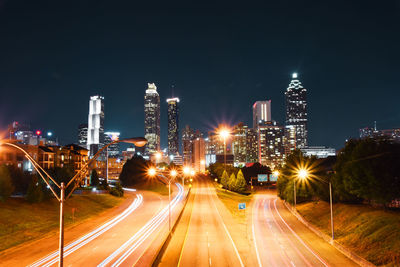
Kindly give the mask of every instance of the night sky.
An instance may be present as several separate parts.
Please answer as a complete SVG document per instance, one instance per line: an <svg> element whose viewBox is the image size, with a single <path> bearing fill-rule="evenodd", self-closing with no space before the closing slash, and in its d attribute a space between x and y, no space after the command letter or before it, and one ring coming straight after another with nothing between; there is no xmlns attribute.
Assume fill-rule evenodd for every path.
<svg viewBox="0 0 400 267"><path fill-rule="evenodd" d="M399 99L400 93L400 1L277 1L273 4L246 5L246 1L195 5L189 4L159 4L153 1L147 6L139 6L133 1L34 1L0 0L0 125L3 130L14 120L30 123L33 129L52 130L63 144L76 142L78 124L87 122L89 95L100 94L105 97L105 130L120 130L123 137L144 136L144 120L143 103L147 82L156 82L161 99L161 123L162 146L166 147L167 131L167 97L176 96L181 99L180 126L188 125L205 132L222 122L235 123L242 121L251 125L251 105L258 100L272 99L272 118L284 124L284 92L289 84L292 72L298 72L300 80L308 91L309 145L323 145L341 148L346 138L357 136L359 127L372 126L375 119L380 129L400 127Z"/></svg>

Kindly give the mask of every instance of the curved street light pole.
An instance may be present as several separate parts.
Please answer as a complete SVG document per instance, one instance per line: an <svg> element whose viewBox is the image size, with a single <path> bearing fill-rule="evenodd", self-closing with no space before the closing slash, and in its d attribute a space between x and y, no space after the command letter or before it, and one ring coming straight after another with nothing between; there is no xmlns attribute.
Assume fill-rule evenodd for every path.
<svg viewBox="0 0 400 267"><path fill-rule="evenodd" d="M35 160L31 157L29 153L19 146L13 143L9 142L5 142L0 140L0 146L5 145L13 147L19 150L24 153L25 157L30 161L34 168L47 185L53 194L60 203L60 211L59 250L59 266L62 267L63 265L64 239L64 203L80 183L76 183L72 189L69 193L67 197L65 197L65 189L69 187L69 185L79 177L80 177L84 170L86 170L95 159L100 155L103 150L109 148L107 147L111 145L120 142L132 143L140 147L144 146L147 142L146 138L140 137L135 138L126 139L118 140L114 141L108 144L98 151L92 159L88 161L86 165L81 168L67 184L66 187L63 182L59 185ZM47 179L42 175L41 171L46 175L49 180L54 183L55 186L60 189L60 195L59 197L52 187Z"/></svg>

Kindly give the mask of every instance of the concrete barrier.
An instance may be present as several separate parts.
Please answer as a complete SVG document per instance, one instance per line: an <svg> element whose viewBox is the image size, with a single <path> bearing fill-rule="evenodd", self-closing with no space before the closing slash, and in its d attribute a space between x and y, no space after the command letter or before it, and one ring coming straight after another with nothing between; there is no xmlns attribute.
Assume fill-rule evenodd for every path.
<svg viewBox="0 0 400 267"><path fill-rule="evenodd" d="M163 244L159 249L156 254L156 255L152 261L152 266L158 266L164 253L167 248L170 241L172 237L172 234L175 232L177 225L181 218L184 211L189 198L191 192L191 188L189 188L187 195L186 195L184 204L177 218L174 222L171 229L171 232L167 234L167 235L164 239Z"/></svg>

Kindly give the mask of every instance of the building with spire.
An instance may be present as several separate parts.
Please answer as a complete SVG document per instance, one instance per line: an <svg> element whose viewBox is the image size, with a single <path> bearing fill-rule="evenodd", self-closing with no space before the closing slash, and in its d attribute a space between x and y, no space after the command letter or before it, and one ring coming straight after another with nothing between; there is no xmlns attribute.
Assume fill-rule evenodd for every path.
<svg viewBox="0 0 400 267"><path fill-rule="evenodd" d="M145 154L148 156L160 150L160 98L157 89L156 85L153 83L148 83L148 87L145 94L144 99L144 115L145 137L148 142L145 149Z"/></svg>
<svg viewBox="0 0 400 267"><path fill-rule="evenodd" d="M179 98L169 98L168 100L167 98L168 108L168 154L171 155L175 155L180 152L179 151L179 108L178 104L179 102Z"/></svg>
<svg viewBox="0 0 400 267"><path fill-rule="evenodd" d="M307 104L306 95L307 91L302 85L298 78L297 72L292 74L292 79L285 93L286 113L286 130L290 130L290 133L285 133L287 139L289 137L295 140L286 140L287 144L291 144L289 149L285 150L292 150L297 148L301 149L302 148L307 147L308 142L307 141L308 133L307 124L308 120L307 115Z"/></svg>

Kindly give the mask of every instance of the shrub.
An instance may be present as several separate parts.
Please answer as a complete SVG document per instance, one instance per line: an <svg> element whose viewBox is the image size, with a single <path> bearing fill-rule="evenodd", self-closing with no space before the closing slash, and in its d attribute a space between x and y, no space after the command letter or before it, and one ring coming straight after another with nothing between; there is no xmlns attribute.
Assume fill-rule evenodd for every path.
<svg viewBox="0 0 400 267"><path fill-rule="evenodd" d="M118 197L122 197L124 194L123 188L122 187L120 183L117 183L116 186L110 189L110 194Z"/></svg>
<svg viewBox="0 0 400 267"><path fill-rule="evenodd" d="M10 174L6 166L5 165L1 165L3 166L0 166L0 201L4 202L5 201L9 198L14 190L14 188L12 184Z"/></svg>
<svg viewBox="0 0 400 267"><path fill-rule="evenodd" d="M38 176L32 176L32 179L30 184L28 188L26 197L27 201L33 203L37 203L43 201L44 197L42 186L37 177Z"/></svg>

